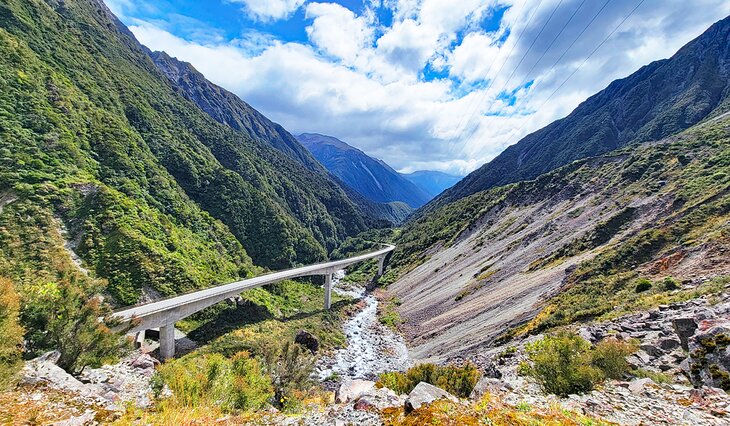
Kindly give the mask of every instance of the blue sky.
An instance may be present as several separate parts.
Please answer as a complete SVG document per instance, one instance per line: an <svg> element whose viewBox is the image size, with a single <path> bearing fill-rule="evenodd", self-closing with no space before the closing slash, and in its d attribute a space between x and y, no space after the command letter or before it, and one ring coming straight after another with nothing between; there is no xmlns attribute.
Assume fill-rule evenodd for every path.
<svg viewBox="0 0 730 426"><path fill-rule="evenodd" d="M236 94L293 133L312 132L333 135L402 170L435 169L463 175L484 163L526 134L568 113L587 97L606 86L611 80L626 76L651 61L668 57L714 22L730 14L730 2L722 0L490 0L353 0L334 2L315 2L304 0L107 0L108 5L145 45L191 63L209 79ZM601 48L587 57L603 41Z"/></svg>

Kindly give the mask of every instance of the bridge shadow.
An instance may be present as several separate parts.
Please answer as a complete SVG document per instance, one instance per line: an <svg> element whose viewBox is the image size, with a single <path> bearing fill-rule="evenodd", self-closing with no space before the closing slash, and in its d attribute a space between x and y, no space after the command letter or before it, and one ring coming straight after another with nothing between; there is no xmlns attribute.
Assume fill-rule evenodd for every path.
<svg viewBox="0 0 730 426"><path fill-rule="evenodd" d="M207 321L197 328L189 332L187 336L194 341L200 346L207 344L228 333L236 330L247 325L251 325L268 320L272 320L281 322L301 320L317 315L328 312L336 314L348 306L357 303L357 300L351 299L349 300L339 300L333 303L330 310L318 309L301 312L288 316L276 317L264 306L250 302L242 306L229 305L219 312L211 319Z"/></svg>

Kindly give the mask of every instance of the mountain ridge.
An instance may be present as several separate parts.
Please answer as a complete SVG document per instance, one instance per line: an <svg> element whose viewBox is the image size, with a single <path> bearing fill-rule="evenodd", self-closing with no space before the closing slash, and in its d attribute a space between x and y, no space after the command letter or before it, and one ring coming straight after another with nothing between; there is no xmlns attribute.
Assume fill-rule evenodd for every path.
<svg viewBox="0 0 730 426"><path fill-rule="evenodd" d="M304 133L297 136L298 140L332 173L337 176L347 185L365 197L373 201L386 203L399 201L407 204L412 208L418 208L427 202L431 197L423 190L402 176L383 161L369 156L362 151L334 137L315 133Z"/></svg>
<svg viewBox="0 0 730 426"><path fill-rule="evenodd" d="M483 190L506 184L535 178L541 174L578 159L607 152L633 142L656 140L687 128L709 116L714 110L726 103L730 93L728 78L730 71L730 16L715 23L702 34L681 48L671 58L652 62L626 77L612 82L604 89L584 101L568 115L526 136L495 158L467 176L460 182L419 210L415 216Z"/></svg>

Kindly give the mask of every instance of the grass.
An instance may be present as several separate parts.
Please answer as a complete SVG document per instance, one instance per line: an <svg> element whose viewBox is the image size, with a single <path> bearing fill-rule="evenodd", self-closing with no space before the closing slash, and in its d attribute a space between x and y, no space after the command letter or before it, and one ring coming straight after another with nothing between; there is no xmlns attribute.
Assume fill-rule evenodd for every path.
<svg viewBox="0 0 730 426"><path fill-rule="evenodd" d="M487 394L481 400L466 404L455 403L447 400L440 400L406 414L401 408L388 409L384 411L384 423L388 426L420 426L425 425L458 426L495 425L504 426L605 426L613 424L600 419L565 410L558 406L552 406L545 409L532 406L526 403L520 403L515 406L507 404Z"/></svg>

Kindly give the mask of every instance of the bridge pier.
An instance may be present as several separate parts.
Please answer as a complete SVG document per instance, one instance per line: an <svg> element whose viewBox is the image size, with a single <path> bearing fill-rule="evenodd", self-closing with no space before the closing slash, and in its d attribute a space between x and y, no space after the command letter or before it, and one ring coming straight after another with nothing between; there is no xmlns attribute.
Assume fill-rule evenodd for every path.
<svg viewBox="0 0 730 426"><path fill-rule="evenodd" d="M382 276L384 272L384 265L386 257L387 256L380 256L378 260L378 277Z"/></svg>
<svg viewBox="0 0 730 426"><path fill-rule="evenodd" d="M173 358L175 354L175 330L174 323L159 327L159 352L161 360L164 361Z"/></svg>
<svg viewBox="0 0 730 426"><path fill-rule="evenodd" d="M324 299L324 309L328 311L331 307L331 302L332 280L332 273L325 274L324 292L325 290Z"/></svg>

